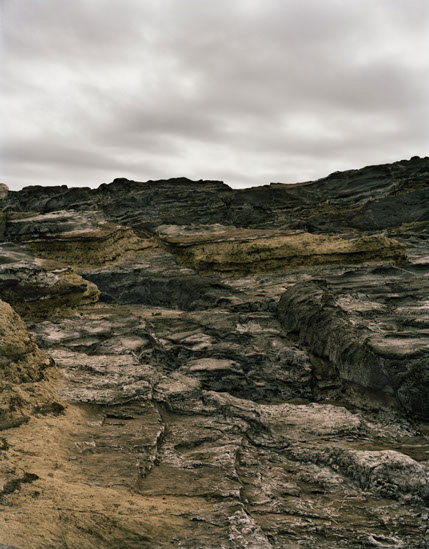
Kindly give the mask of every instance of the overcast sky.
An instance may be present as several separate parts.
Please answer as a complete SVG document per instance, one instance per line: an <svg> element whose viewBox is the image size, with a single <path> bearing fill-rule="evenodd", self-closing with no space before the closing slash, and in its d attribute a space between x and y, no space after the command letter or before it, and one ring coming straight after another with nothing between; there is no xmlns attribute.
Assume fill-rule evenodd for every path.
<svg viewBox="0 0 429 549"><path fill-rule="evenodd" d="M144 180L181 176L197 179L220 179L234 187L315 179L334 171L429 154L429 0L66 0L1 0L1 91L2 119L0 180L14 190L29 184L83 186L97 186L116 177Z"/></svg>

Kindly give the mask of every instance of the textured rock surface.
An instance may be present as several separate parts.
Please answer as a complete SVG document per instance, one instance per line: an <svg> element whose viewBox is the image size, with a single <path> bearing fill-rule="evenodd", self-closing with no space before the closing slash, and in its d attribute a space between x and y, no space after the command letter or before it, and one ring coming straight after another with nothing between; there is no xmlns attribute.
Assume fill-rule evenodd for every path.
<svg viewBox="0 0 429 549"><path fill-rule="evenodd" d="M320 281L302 282L295 285L282 296L279 306L279 313L283 326L298 337L299 342L313 354L329 363L329 375L338 375L345 380L395 397L408 413L429 419L429 386L428 382L429 362L429 264L425 256L418 264L399 268L393 266L351 271Z"/></svg>
<svg viewBox="0 0 429 549"><path fill-rule="evenodd" d="M112 262L139 251L147 249L153 246L152 241L139 239L130 229L106 222L98 212L72 212L60 211L55 213L21 217L9 220L7 226L6 239L25 243L27 248L39 257L55 260L80 266L99 265Z"/></svg>
<svg viewBox="0 0 429 549"><path fill-rule="evenodd" d="M204 308L215 304L218 300L227 298L231 291L216 277L203 277L191 269L180 267L172 255L160 249L154 249L151 253L135 255L117 265L104 267L96 270L83 271L82 275L88 280L96 284L101 292L101 299L109 303L157 305L175 308L193 309Z"/></svg>
<svg viewBox="0 0 429 549"><path fill-rule="evenodd" d="M5 231L6 222L7 216L4 212L0 212L0 242L3 240ZM0 201L3 201L6 197L7 199L8 192L8 188L6 184L0 183Z"/></svg>
<svg viewBox="0 0 429 549"><path fill-rule="evenodd" d="M3 199L7 198L8 192L9 190L7 185L3 183L0 183L0 200L5 200Z"/></svg>
<svg viewBox="0 0 429 549"><path fill-rule="evenodd" d="M99 296L99 292L95 285L79 276L71 267L60 263L46 261L35 257L28 251L12 243L8 242L0 245L0 297L12 305L21 314L28 316L44 316L56 313L77 305L96 302Z"/></svg>
<svg viewBox="0 0 429 549"><path fill-rule="evenodd" d="M45 406L52 396L43 380L52 376L52 360L42 351L38 347L34 339L29 333L24 322L14 310L6 303L0 300L0 431L20 424L28 419L27 414L34 412L35 407Z"/></svg>
<svg viewBox="0 0 429 549"><path fill-rule="evenodd" d="M298 231L294 234L287 232L267 230L238 229L217 225L207 227L202 230L191 230L187 227L161 227L158 234L162 242L186 264L200 271L219 271L227 273L248 273L266 271L272 272L290 267L330 264L349 264L390 260L401 263L406 261L405 246L397 241L382 235L365 236L357 238L315 235Z"/></svg>
<svg viewBox="0 0 429 549"><path fill-rule="evenodd" d="M160 225L175 223L180 225L217 223L239 227L278 228L297 228L317 232L336 232L343 229L378 230L403 224L429 220L429 157L421 158L416 157L408 161L404 160L394 163L335 173L318 181L291 185L275 184L249 189L233 190L222 182L205 181L195 182L182 178L141 183L117 178L113 183L101 185L98 189L57 187L28 187L18 192L10 191L3 208L9 211L34 211L45 213L66 209L81 210L100 209L108 219L133 228L139 232L151 231Z"/></svg>
<svg viewBox="0 0 429 549"><path fill-rule="evenodd" d="M20 549L180 547L190 549L287 548L358 549L364 547L422 549L429 547L429 419L427 379L429 368L429 272L428 159L417 159L334 174L311 184L280 185L236 191L219 182L192 182L186 179L141 183L119 180L98 189L30 188L9 195L4 201L6 227L0 283L23 302L39 307L50 300L63 274L73 275L81 290L73 308L65 307L65 290L56 294L60 308L46 307L44 318L27 317L28 330L7 304L0 305L0 346L5 357L1 372L3 427L0 433L0 543ZM101 301L86 303L81 291L88 285Z"/></svg>

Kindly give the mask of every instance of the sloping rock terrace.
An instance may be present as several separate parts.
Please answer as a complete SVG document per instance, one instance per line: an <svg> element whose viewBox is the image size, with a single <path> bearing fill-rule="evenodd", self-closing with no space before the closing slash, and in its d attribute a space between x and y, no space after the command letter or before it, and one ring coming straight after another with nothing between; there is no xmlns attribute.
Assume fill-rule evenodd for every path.
<svg viewBox="0 0 429 549"><path fill-rule="evenodd" d="M96 190L34 187L2 194L4 237L0 253L0 296L24 316L25 324L7 303L0 302L0 436L0 543L17 548L272 548L334 548L388 547L422 549L429 545L429 407L429 248L429 159L417 159L334 174L318 182L234 191L220 182L194 182L184 179L145 183L117 180Z"/></svg>

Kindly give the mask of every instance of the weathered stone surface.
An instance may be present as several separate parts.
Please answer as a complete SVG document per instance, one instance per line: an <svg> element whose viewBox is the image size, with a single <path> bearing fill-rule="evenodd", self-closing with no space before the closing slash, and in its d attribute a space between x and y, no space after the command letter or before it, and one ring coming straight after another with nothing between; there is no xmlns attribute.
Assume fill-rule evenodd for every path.
<svg viewBox="0 0 429 549"><path fill-rule="evenodd" d="M12 305L20 314L28 316L44 316L82 304L94 303L98 300L99 292L95 285L75 273L73 269L68 266L54 262L49 262L36 258L30 253L24 249L11 243L2 243L0 247L0 297Z"/></svg>
<svg viewBox="0 0 429 549"><path fill-rule="evenodd" d="M7 214L0 212L0 241L1 243L4 239L6 224Z"/></svg>
<svg viewBox="0 0 429 549"><path fill-rule="evenodd" d="M97 266L114 261L143 250L150 248L154 245L150 240L143 240L137 237L132 230L105 221L99 212L75 212L60 211L51 213L8 220L6 238L13 241L25 243L27 248L37 256L79 266Z"/></svg>
<svg viewBox="0 0 429 549"><path fill-rule="evenodd" d="M4 200L7 197L9 189L7 185L3 183L0 183L0 200Z"/></svg>
<svg viewBox="0 0 429 549"><path fill-rule="evenodd" d="M153 253L134 256L117 265L104 267L96 270L84 271L82 276L97 285L101 292L101 299L108 303L153 305L190 310L213 306L219 300L227 298L230 293L229 288L224 285L220 279L203 277L191 269L180 267L170 253L157 249Z"/></svg>
<svg viewBox="0 0 429 549"><path fill-rule="evenodd" d="M0 213L0 242L3 241L5 232L7 215L5 213L1 212ZM4 183L0 183L0 201L2 201L7 198L9 188Z"/></svg>
<svg viewBox="0 0 429 549"><path fill-rule="evenodd" d="M0 300L0 432L19 423L28 419L26 414L33 413L35 408L46 404L52 396L43 382L47 376L49 380L49 373L52 369L53 362L44 352L39 349L32 335L30 335L24 322L14 310L6 303Z"/></svg>
<svg viewBox="0 0 429 549"><path fill-rule="evenodd" d="M310 365L303 352L281 337L274 312L249 319L247 329L243 331L243 314L219 310L189 312L141 307L99 306L72 317L30 325L38 340L46 346L65 375L60 394L73 403L50 429L56 429L55 441L66 455L58 461L59 450L36 442L38 429L48 428L44 421L32 425L32 439L20 433L7 439L18 448L37 448L37 457L31 456L32 472L40 478L7 498L11 508L31 509L32 491L39 492L36 505L45 507L45 518L33 513L30 519L32 533L40 546L57 544L66 534L74 545L166 547L172 545L193 548L259 546L263 547L314 546L315 541L323 548L375 546L374 542L416 548L425 546L424 508L428 487L426 462L416 460L429 449L429 444L410 424L394 415L375 415L333 404L272 402L265 382L266 372L245 390L232 381L245 357L227 355L235 349L247 354L249 376L263 356L257 345L278 350L265 353L264 360L287 372L297 367L286 356L287 350L301 365L303 377L294 381L293 395L308 389ZM10 512L7 541L17 546L27 538ZM271 397L282 394L278 383L271 389ZM220 388L219 378L231 376ZM86 404L81 410L74 408L79 401ZM53 513L60 508L60 518Z"/></svg>
<svg viewBox="0 0 429 549"><path fill-rule="evenodd" d="M390 239L383 235L374 235L355 238L344 238L333 236L314 235L298 231L294 234L287 232L267 230L239 229L217 225L201 228L169 226L159 228L158 234L162 242L187 265L201 271L220 271L226 273L247 273L267 271L271 272L287 268L309 265L338 264L350 264L390 260L400 263L406 262L405 246L394 239Z"/></svg>
<svg viewBox="0 0 429 549"><path fill-rule="evenodd" d="M429 419L429 397L427 380L429 364L429 318L427 304L429 292L429 270L427 262L414 267L398 268L392 266L347 272L331 279L298 283L288 290L282 297L279 304L279 315L285 329L298 337L299 342L313 354L329 361L332 370L336 371L341 378L359 385L394 396L408 413Z"/></svg>
<svg viewBox="0 0 429 549"><path fill-rule="evenodd" d="M131 227L139 233L153 230L159 225L175 223L181 225L218 223L240 227L275 228L297 228L312 232L339 232L353 228L361 230L380 230L408 223L429 220L429 157L420 158L415 157L410 160L334 173L317 181L291 185L275 184L249 189L233 190L221 182L211 181L195 182L185 178L180 178L142 183L119 178L111 183L101 185L98 189L57 187L28 187L18 192L10 192L1 209L11 211L34 211L45 213L66 209L81 210L97 209L103 211L107 219Z"/></svg>
<svg viewBox="0 0 429 549"><path fill-rule="evenodd" d="M80 266L78 284L96 283L101 291L101 301L87 306L82 298L69 307L46 308L45 319L26 319L39 348L56 362L58 376L30 361L27 381L19 377L28 367L16 368L9 357L9 370L19 373L1 394L6 421L0 435L0 542L19 548L96 547L222 549L249 547L327 549L374 547L425 549L429 546L429 449L427 416L429 232L426 201L428 159L417 159L334 174L317 182L234 191L219 182L194 182L184 179L143 183L119 180L98 189L32 188L9 194L2 207L7 214L7 238L0 280L23 293L20 299L41 306L62 275ZM21 324L7 353L38 348ZM66 266L32 256L28 248L38 245L37 253L63 260ZM326 264L319 259L327 251L336 258ZM364 243L351 262L349 252ZM406 263L398 243L406 244Z"/></svg>
<svg viewBox="0 0 429 549"><path fill-rule="evenodd" d="M0 372L2 379L7 379L18 383L21 382L39 380L43 378L43 371L49 364L48 358L43 352L39 350L33 338L28 332L25 324L19 316L7 303L0 301L0 352L1 368Z"/></svg>

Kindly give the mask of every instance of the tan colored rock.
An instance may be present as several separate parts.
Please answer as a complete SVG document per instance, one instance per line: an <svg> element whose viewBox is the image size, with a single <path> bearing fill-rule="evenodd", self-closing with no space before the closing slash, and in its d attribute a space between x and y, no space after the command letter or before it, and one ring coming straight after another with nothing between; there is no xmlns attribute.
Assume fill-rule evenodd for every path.
<svg viewBox="0 0 429 549"><path fill-rule="evenodd" d="M42 351L38 347L33 337L28 331L24 322L8 303L0 301L0 431L22 419L26 413L31 413L36 406L40 406L50 401L52 396L45 383L51 374L47 375L52 369L53 361Z"/></svg>
<svg viewBox="0 0 429 549"><path fill-rule="evenodd" d="M43 372L50 363L48 358L37 346L33 337L29 333L24 322L8 303L0 301L0 380L7 380L19 383L23 382L40 380L43 376Z"/></svg>
<svg viewBox="0 0 429 549"><path fill-rule="evenodd" d="M36 258L25 249L8 242L0 245L0 298L10 304L20 314L26 317L40 317L64 314L68 309L83 305L87 305L98 301L99 291L95 284L84 279L71 268L57 262Z"/></svg>
<svg viewBox="0 0 429 549"><path fill-rule="evenodd" d="M401 263L406 261L405 246L395 240L382 235L373 235L347 239L336 236L319 235L302 232L290 232L270 230L244 229L217 226L213 231L186 231L179 227L172 228L168 227L160 227L159 239L186 264L200 271L212 271L246 273L283 270L281 269L328 264L353 264L382 261L393 261Z"/></svg>
<svg viewBox="0 0 429 549"><path fill-rule="evenodd" d="M136 236L133 230L108 224L109 226L96 231L76 235L72 234L62 237L55 238L41 242L33 242L29 244L29 248L36 256L52 259L79 266L98 266L115 261L133 253L153 247L152 241L143 240Z"/></svg>
<svg viewBox="0 0 429 549"><path fill-rule="evenodd" d="M3 183L0 183L0 200L7 198L8 193L9 189L7 185Z"/></svg>
<svg viewBox="0 0 429 549"><path fill-rule="evenodd" d="M26 244L27 249L31 250L36 256L78 266L91 267L113 262L140 251L152 248L155 243L150 239L141 239L129 228L105 221L99 212L76 212L58 211L46 214L9 217L7 232L8 239Z"/></svg>
<svg viewBox="0 0 429 549"><path fill-rule="evenodd" d="M34 296L38 298L31 298L31 284L25 290L30 293L28 297L14 293L10 291L6 291L1 297L13 305L16 310L26 318L35 318L61 315L65 313L70 309L80 306L89 305L97 302L100 296L100 292L95 284L84 279L70 268L63 268L50 272L55 274L56 282L51 286L33 286Z"/></svg>

